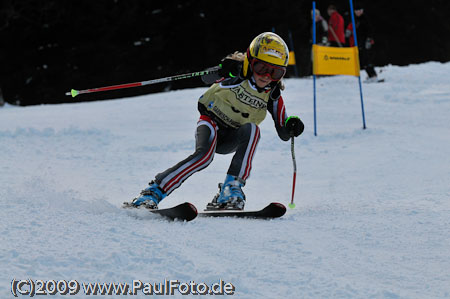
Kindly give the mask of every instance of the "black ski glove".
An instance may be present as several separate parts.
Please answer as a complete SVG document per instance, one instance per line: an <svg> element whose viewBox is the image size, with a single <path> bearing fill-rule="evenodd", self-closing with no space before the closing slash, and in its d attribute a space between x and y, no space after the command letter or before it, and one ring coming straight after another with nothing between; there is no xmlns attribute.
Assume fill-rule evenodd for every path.
<svg viewBox="0 0 450 299"><path fill-rule="evenodd" d="M224 58L221 62L219 66L222 68L218 70L219 75L225 78L234 77L239 76L242 66L242 62L240 61L229 58Z"/></svg>
<svg viewBox="0 0 450 299"><path fill-rule="evenodd" d="M292 116L286 119L285 126L288 131L290 136L293 137L297 137L302 134L302 133L304 130L304 125L300 118L296 116Z"/></svg>
<svg viewBox="0 0 450 299"><path fill-rule="evenodd" d="M205 75L202 75L201 78L204 83L208 85L210 85L217 82L218 81L222 79L222 76L219 75L218 72L212 72ZM216 67L214 67L206 69L208 71L212 70Z"/></svg>

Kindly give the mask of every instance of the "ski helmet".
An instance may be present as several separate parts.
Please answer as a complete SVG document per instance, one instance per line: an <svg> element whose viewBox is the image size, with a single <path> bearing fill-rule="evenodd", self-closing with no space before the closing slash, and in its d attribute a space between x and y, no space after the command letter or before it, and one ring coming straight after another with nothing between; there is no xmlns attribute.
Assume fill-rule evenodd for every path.
<svg viewBox="0 0 450 299"><path fill-rule="evenodd" d="M271 32L264 32L255 37L247 50L246 56L244 60L243 71L244 78L251 74L250 66L254 58L259 60L276 66L287 67L289 59L289 52L288 48L286 44L282 38L276 34Z"/></svg>

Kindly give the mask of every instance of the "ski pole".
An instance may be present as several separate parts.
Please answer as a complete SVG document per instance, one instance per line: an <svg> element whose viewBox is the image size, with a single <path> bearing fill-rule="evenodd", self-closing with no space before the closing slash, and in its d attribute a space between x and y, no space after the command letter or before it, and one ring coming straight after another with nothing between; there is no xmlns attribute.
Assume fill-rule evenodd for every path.
<svg viewBox="0 0 450 299"><path fill-rule="evenodd" d="M332 34L336 41L339 46L339 47L343 47L343 46L339 40L333 28L330 26L329 29L330 29Z"/></svg>
<svg viewBox="0 0 450 299"><path fill-rule="evenodd" d="M82 94L98 92L114 90L121 89L136 87L147 85L155 84L165 82L173 81L201 76L206 75L217 72L222 66L216 66L203 71L177 75L163 78L131 83L122 84L103 87L87 89L83 90L77 90L73 89L65 95L75 97L78 95Z"/></svg>
<svg viewBox="0 0 450 299"><path fill-rule="evenodd" d="M290 208L293 209L295 208L294 198L296 181L296 177L297 169L295 156L294 145L294 137L291 137L291 150L293 165L294 172L293 173L293 177L292 194L291 201L289 205Z"/></svg>

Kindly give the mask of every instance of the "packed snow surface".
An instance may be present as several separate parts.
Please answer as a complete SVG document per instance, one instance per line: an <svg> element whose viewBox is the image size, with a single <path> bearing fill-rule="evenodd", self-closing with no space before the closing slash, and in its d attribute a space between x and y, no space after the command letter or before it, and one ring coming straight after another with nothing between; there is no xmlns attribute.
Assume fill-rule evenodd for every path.
<svg viewBox="0 0 450 299"><path fill-rule="evenodd" d="M12 298L11 285L12 280L76 280L80 283L86 282L160 283L166 280L212 284L222 280L235 286L235 298L450 298L450 64L432 62L408 67L386 66L380 76L386 79L385 83L363 84L367 129L363 131L358 78L345 76L323 77L317 80L318 137L313 134L313 78L286 79L286 89L283 93L288 115L300 115L306 126L305 133L295 140L298 171L295 200L296 208L288 211L284 217L271 221L228 218L198 218L190 222L169 222L145 211L127 211L121 208L122 202L130 200L140 192L154 176L192 153L194 148L194 134L198 117L197 100L207 88L174 91L111 101L23 107L4 106L0 111L0 298ZM289 142L282 142L277 135L269 114L260 127L262 136L253 163L252 173L244 189L247 197L246 209L258 209L273 201L288 204L291 196L293 169ZM217 183L223 181L232 156L218 154L208 168L194 175L159 205L163 208L189 201L202 210L217 191ZM76 296L56 294L62 298L84 296L82 288Z"/></svg>

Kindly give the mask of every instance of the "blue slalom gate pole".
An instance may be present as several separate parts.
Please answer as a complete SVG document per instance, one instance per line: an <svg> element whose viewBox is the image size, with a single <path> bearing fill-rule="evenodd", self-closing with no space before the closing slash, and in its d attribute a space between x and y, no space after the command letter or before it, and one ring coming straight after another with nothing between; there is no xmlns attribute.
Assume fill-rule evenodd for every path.
<svg viewBox="0 0 450 299"><path fill-rule="evenodd" d="M358 76L359 82L360 93L361 105L362 115L363 125L363 129L366 129L365 115L364 108L363 96L361 80L361 76L360 75ZM353 1L351 0L349 0L350 4L351 15L353 28L353 34L355 46L358 47L356 32L355 20L354 16Z"/></svg>
<svg viewBox="0 0 450 299"><path fill-rule="evenodd" d="M316 76L314 72L314 60L315 62L314 51L312 56L313 58L313 85L314 105L314 135L317 136L317 128L316 109ZM313 45L317 44L316 43L316 26L315 17L316 11L315 13L316 8L316 4L314 0L313 2L313 16L312 20L313 34Z"/></svg>

